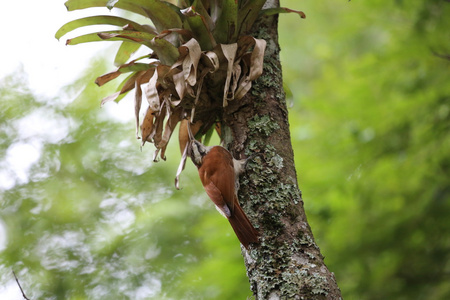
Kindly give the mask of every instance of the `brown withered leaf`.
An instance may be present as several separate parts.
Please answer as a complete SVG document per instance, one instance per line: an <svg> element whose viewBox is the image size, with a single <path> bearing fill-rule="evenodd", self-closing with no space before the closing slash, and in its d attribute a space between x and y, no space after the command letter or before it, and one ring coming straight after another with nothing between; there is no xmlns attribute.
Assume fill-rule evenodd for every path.
<svg viewBox="0 0 450 300"><path fill-rule="evenodd" d="M218 55L213 51L209 51L205 53L202 53L201 59L204 66L209 69L210 73L216 72L219 68L220 64Z"/></svg>
<svg viewBox="0 0 450 300"><path fill-rule="evenodd" d="M152 110L151 107L148 107L141 127L142 142L141 146L143 146L144 145L146 141L151 142L152 142L152 137L154 130L153 122L155 115L155 111Z"/></svg>
<svg viewBox="0 0 450 300"><path fill-rule="evenodd" d="M170 115L170 109L168 106L168 101L164 100L163 102L162 100L161 106L159 112L155 115L154 130L153 141L157 149L157 154L160 150L159 145L162 139L162 135L164 127L164 123L165 117ZM157 161L156 157L157 155L154 156L154 161L156 162Z"/></svg>
<svg viewBox="0 0 450 300"><path fill-rule="evenodd" d="M234 96L234 91L230 91L229 87L230 87L232 72L233 74L233 68L236 55L237 47L237 43L232 43L234 44L222 44L220 45L222 52L224 56L227 61L227 73L225 82L224 87L223 103L223 107L227 106L229 100L233 100Z"/></svg>
<svg viewBox="0 0 450 300"><path fill-rule="evenodd" d="M181 154L184 150L190 139L189 134L188 128L189 120L187 119L182 119L180 123L179 130L179 143ZM195 136L203 125L202 121L199 120L194 123L191 123L190 127L193 134Z"/></svg>
<svg viewBox="0 0 450 300"><path fill-rule="evenodd" d="M177 71L179 72L172 75L173 82L175 86L176 91L180 100L181 100L184 98L186 91L186 86L184 78L184 75L182 71Z"/></svg>
<svg viewBox="0 0 450 300"><path fill-rule="evenodd" d="M142 101L142 89L141 84L143 83L142 79L147 71L143 71L137 78L135 82L135 90L136 88L135 95L135 114L136 134L136 138L139 139L139 123L140 125L139 119L139 115L141 107Z"/></svg>
<svg viewBox="0 0 450 300"><path fill-rule="evenodd" d="M95 83L99 86L101 86L110 81L116 78L122 74L121 72L117 70L103 75L98 77L95 81Z"/></svg>
<svg viewBox="0 0 450 300"><path fill-rule="evenodd" d="M262 73L263 69L263 65L264 55L266 45L266 41L262 39L254 39L255 42L253 51L249 54L244 55L250 55L250 65L248 69L248 74L243 76L242 77L239 83L239 85L236 91L236 99L240 99L250 90L253 80L257 79Z"/></svg>
<svg viewBox="0 0 450 300"><path fill-rule="evenodd" d="M120 93L120 92L121 91L117 92L106 97L102 99L101 104L102 107L105 103L112 101L113 101L119 97Z"/></svg>
<svg viewBox="0 0 450 300"><path fill-rule="evenodd" d="M187 142L183 150L182 151L182 157L180 161L179 167L178 167L175 179L175 186L177 190L180 190L180 175L183 170L184 170L186 161L187 159L187 153L188 145Z"/></svg>
<svg viewBox="0 0 450 300"><path fill-rule="evenodd" d="M199 43L194 39L190 39L188 42L179 47L180 55L181 57L181 53L187 52L187 55L184 56L182 63L182 68L185 80L190 86L194 86L197 81L197 69L198 65L201 55L201 49Z"/></svg>
<svg viewBox="0 0 450 300"><path fill-rule="evenodd" d="M119 96L126 93L135 88L135 83L137 78L141 73L142 72L137 72L128 77L127 81L125 82L120 91L113 94L102 99L101 104L102 107L105 103L116 100Z"/></svg>
<svg viewBox="0 0 450 300"><path fill-rule="evenodd" d="M158 70L156 70L153 75L150 79L145 90L145 94L150 108L155 112L160 110L160 99L157 87L158 74Z"/></svg>
<svg viewBox="0 0 450 300"><path fill-rule="evenodd" d="M156 147L161 149L161 152L160 157L164 160L166 159L165 154L166 148L173 132L176 126L180 121L183 117L182 115L183 111L183 107L176 107L178 108L174 108L171 112L169 117L166 123L164 131L161 142L157 145L156 146Z"/></svg>

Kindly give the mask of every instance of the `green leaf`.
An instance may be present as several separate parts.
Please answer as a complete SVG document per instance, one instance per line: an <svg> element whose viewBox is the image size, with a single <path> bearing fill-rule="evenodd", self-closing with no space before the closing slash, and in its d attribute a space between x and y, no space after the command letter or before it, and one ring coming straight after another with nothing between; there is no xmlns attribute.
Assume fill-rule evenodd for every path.
<svg viewBox="0 0 450 300"><path fill-rule="evenodd" d="M271 15L283 13L296 13L302 18L306 18L306 16L304 13L304 12L291 9L283 7L277 7L279 8L274 8L266 9L261 11L261 14L266 15Z"/></svg>
<svg viewBox="0 0 450 300"><path fill-rule="evenodd" d="M102 32L98 33L98 34L101 39L108 40L112 39L115 40L125 40L141 44L143 44L153 49L151 46L151 42L155 36L155 35L147 32L133 31L127 31L123 30L125 31L113 32Z"/></svg>
<svg viewBox="0 0 450 300"><path fill-rule="evenodd" d="M239 9L238 16L239 31L239 35L242 35L249 31L256 20L257 19L266 0L250 0L246 2L244 6Z"/></svg>
<svg viewBox="0 0 450 300"><path fill-rule="evenodd" d="M213 35L217 43L226 44L232 43L236 42L238 31L238 1L232 0L222 0L218 5L222 7L221 13L217 20L215 29Z"/></svg>
<svg viewBox="0 0 450 300"><path fill-rule="evenodd" d="M70 11L89 8L98 7L108 7L111 11L112 7L110 6L112 2L108 0L68 0L65 4L66 8ZM121 0L114 4L114 8L115 7L142 15L148 17L144 10L135 4L131 1L125 1Z"/></svg>
<svg viewBox="0 0 450 300"><path fill-rule="evenodd" d="M199 13L195 11L194 6L192 6L182 11L184 16L187 16L184 20L184 27L188 27L192 31L193 35L200 45L202 50L207 51L212 50L216 46L216 42L214 38L211 33L210 27L208 26L205 18Z"/></svg>
<svg viewBox="0 0 450 300"><path fill-rule="evenodd" d="M141 31L147 31L145 27L135 22L128 19L115 16L100 15L98 16L94 16L78 19L67 23L62 26L55 34L55 38L59 39L66 34L71 31L85 26L96 25L111 25L123 27L123 26L130 25L136 30Z"/></svg>
<svg viewBox="0 0 450 300"><path fill-rule="evenodd" d="M82 43L104 41L98 35L98 33L91 33L89 34L83 35L70 39L69 38L66 42L66 45L76 45ZM117 40L121 40L119 39L114 39ZM112 40L113 39L109 40L112 41Z"/></svg>
<svg viewBox="0 0 450 300"><path fill-rule="evenodd" d="M114 7L136 13L150 18L158 30L159 31L172 28L181 28L182 24L179 12L179 8L171 4L164 1L152 0L121 0L117 2L105 0L70 0L65 3L68 10L71 11L81 9L96 7L105 7L108 5L110 10Z"/></svg>
<svg viewBox="0 0 450 300"><path fill-rule="evenodd" d="M93 33L84 35L70 39L66 40L66 45L73 45L90 42L95 42L107 40L108 41L124 41L133 42L146 45L151 49L150 41L156 36L147 32L131 31L117 30L115 31L106 31Z"/></svg>
<svg viewBox="0 0 450 300"><path fill-rule="evenodd" d="M117 52L115 58L114 63L117 67L127 62L131 55L139 49L141 45L137 43L131 42L126 42L124 41L121 45Z"/></svg>
<svg viewBox="0 0 450 300"><path fill-rule="evenodd" d="M162 63L166 65L173 65L176 61L179 55L178 48L166 40L164 39L154 38L150 43L150 47L154 50L158 57L161 62Z"/></svg>

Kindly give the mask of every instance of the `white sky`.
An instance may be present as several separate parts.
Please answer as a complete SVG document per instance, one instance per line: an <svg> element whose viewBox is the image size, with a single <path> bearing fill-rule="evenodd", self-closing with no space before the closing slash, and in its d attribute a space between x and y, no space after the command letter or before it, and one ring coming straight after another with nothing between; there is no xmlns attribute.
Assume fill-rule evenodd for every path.
<svg viewBox="0 0 450 300"><path fill-rule="evenodd" d="M62 25L71 20L86 16L100 14L110 14L109 9L90 9L82 11L68 12L64 5L65 0L32 0L12 1L0 0L0 24L2 29L2 36L0 44L0 79L23 68L24 72L28 75L29 87L38 95L51 98L57 96L63 86L78 78L86 67L87 63L96 55L100 55L110 43L91 43L73 46L65 46L66 39L75 36L70 33L59 41L55 39L54 34ZM54 136L42 136L42 132L47 132L44 127L35 135L40 136L41 141L33 140L20 141L11 145L8 149L6 157L0 157L0 164L4 172L0 172L0 188L9 189L15 184L27 183L27 171L40 158L42 140L49 142L60 139L64 134L57 131ZM15 300L23 299L19 289L11 274L11 280L5 285L0 285L0 299ZM132 113L125 116L120 113L125 110L119 105L113 103L110 105L106 105L105 109L120 121L126 121L133 117ZM0 217L0 252L7 242L7 237L3 222ZM26 126L29 122L25 119L17 121L18 126ZM13 172L17 177L15 181L8 177L6 172ZM37 113L29 118L39 117ZM0 268L2 272L7 270Z"/></svg>
<svg viewBox="0 0 450 300"><path fill-rule="evenodd" d="M66 35L59 42L54 36L55 32L68 21L92 14L110 14L108 9L93 9L68 12L64 5L65 0L26 0L24 1L8 1L0 10L0 22L2 30L2 39L0 51L0 79L22 67L23 65L24 71L28 74L31 88L39 94L52 96L56 95L61 87L80 75L87 62L106 46L101 43L91 43L74 46L65 46Z"/></svg>

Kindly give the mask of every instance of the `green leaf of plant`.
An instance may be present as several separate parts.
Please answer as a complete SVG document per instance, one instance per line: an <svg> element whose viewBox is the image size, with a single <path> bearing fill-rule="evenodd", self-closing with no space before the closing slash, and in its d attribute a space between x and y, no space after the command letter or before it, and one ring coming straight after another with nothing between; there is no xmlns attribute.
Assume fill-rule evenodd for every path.
<svg viewBox="0 0 450 300"><path fill-rule="evenodd" d="M131 55L139 49L141 45L137 43L131 42L123 42L119 48L117 52L115 58L114 63L117 67L127 62Z"/></svg>
<svg viewBox="0 0 450 300"><path fill-rule="evenodd" d="M84 35L70 39L66 40L66 45L73 45L90 42L94 42L106 40L109 41L126 41L133 42L146 45L151 49L150 41L156 36L148 32L132 31L116 30L114 31L106 31L93 33Z"/></svg>
<svg viewBox="0 0 450 300"><path fill-rule="evenodd" d="M89 8L98 7L105 7L109 6L110 11L112 9L111 4L113 3L108 0L68 0L65 4L66 8L70 11ZM143 9L135 4L131 1L125 1L121 0L114 4L114 8L115 7L142 15L147 17L147 15Z"/></svg>
<svg viewBox="0 0 450 300"><path fill-rule="evenodd" d="M212 50L216 46L216 42L214 38L211 33L211 30L207 24L207 22L203 16L194 10L192 6L182 11L182 12L186 17L184 23L188 25L194 36L201 46L202 50L207 51Z"/></svg>
<svg viewBox="0 0 450 300"><path fill-rule="evenodd" d="M296 13L302 18L306 18L306 16L304 12L291 9L283 7L277 7L279 8L274 8L266 9L261 11L261 14L267 15L271 15L283 13Z"/></svg>
<svg viewBox="0 0 450 300"><path fill-rule="evenodd" d="M71 31L85 26L96 25L111 25L118 26L122 27L126 25L131 25L135 30L142 31L146 31L145 27L144 27L137 23L128 19L120 17L114 16L101 15L97 16L93 16L79 19L66 23L55 33L55 38L59 39L66 34Z"/></svg>
<svg viewBox="0 0 450 300"><path fill-rule="evenodd" d="M68 10L71 11L81 9L96 7L108 7L110 10L114 7L136 13L150 18L159 31L171 28L181 28L181 19L179 13L179 8L176 6L167 2L158 0L120 0L116 2L109 0L68 0L65 4Z"/></svg>
<svg viewBox="0 0 450 300"><path fill-rule="evenodd" d="M172 44L166 40L165 39L155 38L150 42L150 46L155 52L162 63L169 66L176 62L177 59L179 55L178 48L177 48Z"/></svg>
<svg viewBox="0 0 450 300"><path fill-rule="evenodd" d="M112 39L115 40L126 40L137 43L146 45L147 46L151 48L150 42L152 41L155 36L154 34L151 34L147 32L133 31L121 31L117 32L102 32L98 33L98 34L101 39L108 40Z"/></svg>
<svg viewBox="0 0 450 300"><path fill-rule="evenodd" d="M218 5L222 7L221 13L216 23L216 27L213 34L217 43L226 44L232 43L236 42L236 38L238 33L238 1L234 0L222 0Z"/></svg>
<svg viewBox="0 0 450 300"><path fill-rule="evenodd" d="M66 42L66 45L76 45L82 43L104 41L98 35L98 33L91 33L89 34L83 35L70 39L69 38ZM116 41L121 39L115 39ZM113 31L116 32L120 32L118 31ZM109 40L112 41L113 41L113 39Z"/></svg>
<svg viewBox="0 0 450 300"><path fill-rule="evenodd" d="M242 35L249 31L256 20L257 19L266 0L250 0L246 2L244 6L240 8L238 13L239 35Z"/></svg>

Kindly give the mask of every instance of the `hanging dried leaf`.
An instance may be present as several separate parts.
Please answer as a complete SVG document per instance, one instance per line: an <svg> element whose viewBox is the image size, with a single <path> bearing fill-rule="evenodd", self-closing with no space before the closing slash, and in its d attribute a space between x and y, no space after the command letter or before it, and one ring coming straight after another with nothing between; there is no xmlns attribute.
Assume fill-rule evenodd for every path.
<svg viewBox="0 0 450 300"><path fill-rule="evenodd" d="M173 110L170 115L166 123L166 124L162 138L161 142L157 145L156 146L161 149L161 153L160 155L163 160L165 160L165 153L167 145L174 130L176 126L181 120L183 116L182 117L183 109L179 107Z"/></svg>
<svg viewBox="0 0 450 300"><path fill-rule="evenodd" d="M219 68L220 64L218 55L213 51L209 51L205 53L202 53L201 59L204 66L209 69L209 72L212 73L216 72Z"/></svg>
<svg viewBox="0 0 450 300"><path fill-rule="evenodd" d="M233 43L235 44L221 44L221 49L224 56L227 61L227 71L226 78L224 86L223 105L224 108L228 105L228 101L233 99L234 97L234 91L230 91L229 89L231 80L231 78L233 71L233 67L237 49L237 43Z"/></svg>
<svg viewBox="0 0 450 300"><path fill-rule="evenodd" d="M179 186L180 178L179 180L181 172L184 170L187 157L187 150L189 146L187 142L186 144L183 151L182 152L182 157L180 161L179 167L178 167L175 179L175 186L177 190L180 190L180 184Z"/></svg>
<svg viewBox="0 0 450 300"><path fill-rule="evenodd" d="M199 43L194 39L192 39L183 45L179 47L180 54L186 52L188 54L184 56L182 64L182 68L185 80L190 86L194 86L197 81L197 69L201 54L201 49Z"/></svg>
<svg viewBox="0 0 450 300"><path fill-rule="evenodd" d="M157 87L158 73L157 69L153 75L150 79L147 85L145 92L146 97L150 108L155 112L160 110L160 100Z"/></svg>
<svg viewBox="0 0 450 300"><path fill-rule="evenodd" d="M141 128L142 142L141 146L143 146L144 145L146 141L151 142L152 142L152 137L154 134L154 126L153 122L155 115L155 111L152 110L151 107L148 107Z"/></svg>
<svg viewBox="0 0 450 300"><path fill-rule="evenodd" d="M148 70L157 67L158 63L154 62L149 64L147 63L136 63L136 59L126 64L121 65L117 70L103 75L97 78L95 82L98 86L101 86L110 81L116 78L122 74L132 72L136 72Z"/></svg>
<svg viewBox="0 0 450 300"><path fill-rule="evenodd" d="M250 56L250 63L249 72L247 76L243 76L240 81L236 93L236 99L240 99L250 90L253 80L257 79L262 73L263 69L263 65L264 55L266 45L266 41L262 39L254 39L255 45L254 43L254 48Z"/></svg>
<svg viewBox="0 0 450 300"><path fill-rule="evenodd" d="M162 139L162 135L164 127L164 122L166 115L170 117L170 109L166 100L162 101L161 106L159 111L156 115L154 125L154 130L153 141L157 149L158 153L160 149L158 146L160 143ZM156 163L156 156L158 155L155 155L154 160Z"/></svg>
<svg viewBox="0 0 450 300"><path fill-rule="evenodd" d="M174 85L178 95L178 96L181 101L184 97L186 92L186 86L183 72L179 71L179 72L175 74L172 76Z"/></svg>
<svg viewBox="0 0 450 300"><path fill-rule="evenodd" d="M189 134L188 127L189 121L190 120L184 119L180 121L179 134L179 143L181 154L184 150L190 139ZM191 123L190 127L193 134L195 136L203 125L203 122L199 120L200 121L194 122L196 123Z"/></svg>
<svg viewBox="0 0 450 300"><path fill-rule="evenodd" d="M139 116L142 100L142 90L141 85L143 82L142 78L144 77L146 72L142 71L138 76L135 82L135 86L136 90L135 95L135 112L136 132L136 138L139 139L139 124L140 124L139 120Z"/></svg>

